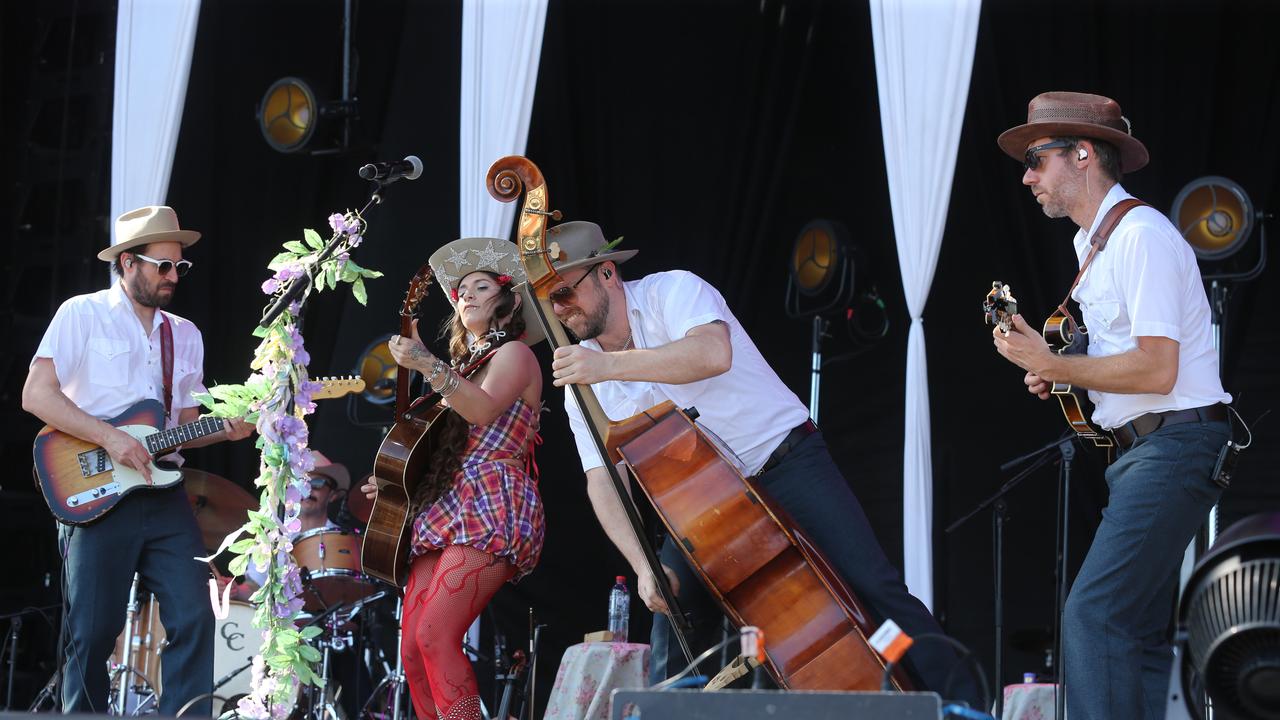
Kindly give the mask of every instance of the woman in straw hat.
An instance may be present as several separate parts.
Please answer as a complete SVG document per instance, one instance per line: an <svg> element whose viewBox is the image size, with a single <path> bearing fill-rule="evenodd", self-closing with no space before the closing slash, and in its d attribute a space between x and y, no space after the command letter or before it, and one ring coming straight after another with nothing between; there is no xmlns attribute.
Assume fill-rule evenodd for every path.
<svg viewBox="0 0 1280 720"><path fill-rule="evenodd" d="M462 653L460 638L504 582L517 580L535 567L544 541L544 516L535 480L528 472L541 404L542 373L529 345L543 337L515 286L524 279L516 246L507 241L485 238L458 239L437 250L428 261L453 308L441 332L448 339L449 359L436 358L421 342L416 327L412 337L392 337L388 347L399 365L420 372L453 412L445 413L438 448L416 490L409 580L405 591L403 656L418 718L481 718L481 709L474 672ZM481 368L465 378L458 370L478 363ZM369 482L361 489L372 497L377 487Z"/></svg>

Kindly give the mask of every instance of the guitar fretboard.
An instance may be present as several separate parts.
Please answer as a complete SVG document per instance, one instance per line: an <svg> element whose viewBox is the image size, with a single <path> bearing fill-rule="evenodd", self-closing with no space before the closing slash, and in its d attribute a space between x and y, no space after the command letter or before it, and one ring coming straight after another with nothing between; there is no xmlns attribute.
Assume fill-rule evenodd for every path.
<svg viewBox="0 0 1280 720"><path fill-rule="evenodd" d="M155 433L146 437L146 444L148 449L153 455L165 452L185 443L221 431L223 427L223 419L219 418L209 417Z"/></svg>

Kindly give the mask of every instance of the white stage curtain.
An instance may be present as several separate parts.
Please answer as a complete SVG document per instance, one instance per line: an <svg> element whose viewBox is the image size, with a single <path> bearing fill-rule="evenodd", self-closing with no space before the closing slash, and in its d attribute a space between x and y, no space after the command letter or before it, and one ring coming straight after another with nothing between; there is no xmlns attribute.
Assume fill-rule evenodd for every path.
<svg viewBox="0 0 1280 720"><path fill-rule="evenodd" d="M519 203L500 203L492 199L484 185L489 166L501 157L525 152L543 39L547 0L464 0L462 30L460 135L460 237L508 237Z"/></svg>
<svg viewBox="0 0 1280 720"><path fill-rule="evenodd" d="M181 122L200 8L200 0L119 0L118 7L112 145L111 221L122 213L142 206L165 204Z"/></svg>
<svg viewBox="0 0 1280 720"><path fill-rule="evenodd" d="M904 573L908 588L929 607L933 607L932 528L932 477L928 378L922 317L938 258L948 207L960 132L964 116L978 27L980 0L871 0L870 8L884 148L898 256L905 296L912 322L909 330L904 437Z"/></svg>

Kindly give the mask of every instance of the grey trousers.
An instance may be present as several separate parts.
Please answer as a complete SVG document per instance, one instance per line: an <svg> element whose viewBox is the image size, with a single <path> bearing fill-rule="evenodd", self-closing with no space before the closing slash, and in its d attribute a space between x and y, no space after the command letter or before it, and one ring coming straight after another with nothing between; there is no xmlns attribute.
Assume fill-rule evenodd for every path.
<svg viewBox="0 0 1280 720"><path fill-rule="evenodd" d="M1178 575L1184 551L1222 492L1209 478L1216 458L1230 431L1227 421L1186 423L1165 427L1137 440L1104 473L1111 493L1103 518L1066 602L1063 625L1065 680L1067 713L1074 720L1116 718L1161 720L1165 715L1165 701L1172 658L1169 629L1177 594Z"/></svg>
<svg viewBox="0 0 1280 720"><path fill-rule="evenodd" d="M108 659L124 626L130 586L135 572L140 574L143 586L157 596L168 643L162 654L163 692L159 708L161 715L174 716L190 699L212 691L215 622L209 600L207 567L194 559L206 552L182 485L169 489L136 491L93 525L60 527L69 607L67 659L63 669L62 701L64 713L108 712ZM209 717L211 704L207 699L196 703L184 715Z"/></svg>

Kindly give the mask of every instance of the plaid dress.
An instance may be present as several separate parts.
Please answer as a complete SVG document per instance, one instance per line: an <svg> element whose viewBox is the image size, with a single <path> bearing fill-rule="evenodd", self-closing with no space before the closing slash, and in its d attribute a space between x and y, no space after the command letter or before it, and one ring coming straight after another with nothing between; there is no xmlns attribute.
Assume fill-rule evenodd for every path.
<svg viewBox="0 0 1280 720"><path fill-rule="evenodd" d="M411 556L415 557L451 545L469 545L495 556L508 558L516 567L514 582L535 568L542 549L545 531L544 514L536 483L525 469L500 460L513 459L525 463L535 437L533 426L537 412L520 397L490 425L471 427L460 469L451 488L414 519Z"/></svg>

